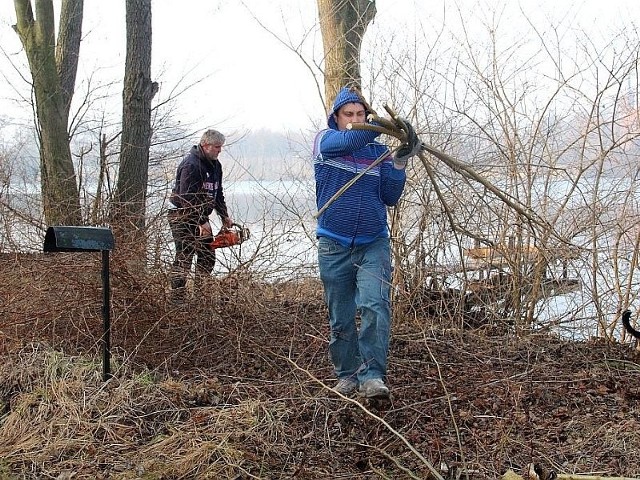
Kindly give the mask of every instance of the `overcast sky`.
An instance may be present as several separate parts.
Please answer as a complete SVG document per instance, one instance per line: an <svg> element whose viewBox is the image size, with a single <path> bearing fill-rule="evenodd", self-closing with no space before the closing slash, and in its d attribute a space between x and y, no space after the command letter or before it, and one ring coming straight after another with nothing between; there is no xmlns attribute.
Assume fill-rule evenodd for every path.
<svg viewBox="0 0 640 480"><path fill-rule="evenodd" d="M199 82L179 100L177 114L186 121L204 126L215 125L226 131L259 128L282 129L306 128L325 116L314 78L301 60L258 25L258 20L286 41L301 46L308 62L318 61L321 43L316 20L316 0L153 0L153 78L161 84L160 98L165 98L176 85ZM615 0L607 2L600 0L524 0L520 2L487 1L465 0L377 0L377 18L366 35L411 35L418 29L445 37L460 28L462 17L472 35L486 21L489 12L497 8L503 24L517 31L524 28L526 17L540 25L561 19L593 32L594 37L606 38L607 32L615 26L640 23L640 0ZM84 38L80 53L82 61L77 84L86 86L87 78L92 78L93 85L122 80L125 49L125 25L124 0L85 0ZM5 78L0 85L0 115L29 119L29 107L15 102L19 94L28 95L28 88L3 54L0 58L0 70ZM0 43L6 55L27 74L25 57L16 34L10 27L16 21L13 0L0 0ZM105 109L118 104L121 86L115 84L110 91L113 96L105 102ZM54 1L57 15L59 1Z"/></svg>

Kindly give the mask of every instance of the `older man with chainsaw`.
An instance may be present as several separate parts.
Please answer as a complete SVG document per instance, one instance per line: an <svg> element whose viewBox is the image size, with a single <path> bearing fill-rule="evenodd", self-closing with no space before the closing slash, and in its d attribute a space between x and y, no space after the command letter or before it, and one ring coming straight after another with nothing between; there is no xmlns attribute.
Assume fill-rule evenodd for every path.
<svg viewBox="0 0 640 480"><path fill-rule="evenodd" d="M173 206L168 213L168 219L175 245L175 257L170 275L171 297L172 303L182 303L185 299L185 289L186 281L194 256L196 257L196 283L201 282L203 278L211 276L216 260L215 250L211 245L213 235L209 217L215 209L221 219L224 228L231 228L234 224L228 212L223 192L222 179L223 173L221 164L218 157L225 142L225 136L217 130L208 129L203 134L198 145L194 145L180 163L177 169L175 183L169 200Z"/></svg>
<svg viewBox="0 0 640 480"><path fill-rule="evenodd" d="M388 399L390 392L385 382L391 323L390 290L391 280L391 252L386 208L396 205L403 191L406 179L405 169L409 159L420 151L421 145L412 127L405 121L400 120L402 129L406 132L406 142L392 156L388 147L375 140L381 133L369 130L350 128L353 124L367 123L368 105L357 90L345 87L337 95L328 118L328 127L317 134L313 147L317 205L319 212L317 228L319 269L328 308L331 333L329 351L338 381L333 390L347 396L358 389L361 396L376 399ZM343 187L364 170L368 171L343 192ZM356 323L357 312L361 315L359 329Z"/></svg>

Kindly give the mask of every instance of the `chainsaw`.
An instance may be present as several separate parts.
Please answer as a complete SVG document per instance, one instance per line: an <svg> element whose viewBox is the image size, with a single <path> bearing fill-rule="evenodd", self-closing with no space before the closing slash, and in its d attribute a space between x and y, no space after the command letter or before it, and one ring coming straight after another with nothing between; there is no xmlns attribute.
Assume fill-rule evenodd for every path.
<svg viewBox="0 0 640 480"><path fill-rule="evenodd" d="M223 226L218 233L214 236L212 241L208 244L211 250L228 247L241 244L250 237L250 231L245 227L235 223L229 228Z"/></svg>

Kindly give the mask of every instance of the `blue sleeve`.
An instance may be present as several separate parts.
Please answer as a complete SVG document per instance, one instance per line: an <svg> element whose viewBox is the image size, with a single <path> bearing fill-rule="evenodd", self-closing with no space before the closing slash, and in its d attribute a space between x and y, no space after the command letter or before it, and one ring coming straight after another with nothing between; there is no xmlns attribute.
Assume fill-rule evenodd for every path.
<svg viewBox="0 0 640 480"><path fill-rule="evenodd" d="M406 174L405 169L399 169L393 168L391 161L385 161L381 168L381 199L386 206L395 206L401 197L406 181Z"/></svg>
<svg viewBox="0 0 640 480"><path fill-rule="evenodd" d="M330 129L323 131L319 146L319 150L322 155L327 158L339 157L347 155L364 147L376 139L380 134L377 132L365 130L345 130L341 131Z"/></svg>

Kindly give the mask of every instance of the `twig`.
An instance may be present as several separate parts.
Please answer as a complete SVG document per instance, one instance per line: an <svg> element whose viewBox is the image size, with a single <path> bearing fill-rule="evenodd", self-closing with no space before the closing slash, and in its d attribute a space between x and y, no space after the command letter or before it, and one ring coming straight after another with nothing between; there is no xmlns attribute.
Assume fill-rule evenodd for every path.
<svg viewBox="0 0 640 480"><path fill-rule="evenodd" d="M421 148L442 161L454 171L481 184L495 195L508 206L514 210L519 214L525 217L531 222L548 229L549 225L544 220L540 218L524 206L513 200L507 195L489 181L485 179L472 168L470 166L431 146L423 143ZM418 154L424 165L426 160L422 151Z"/></svg>
<svg viewBox="0 0 640 480"><path fill-rule="evenodd" d="M446 386L439 363L428 344L425 337L425 345L430 356L437 370L440 383L443 389L450 416L456 435L459 451L465 476L468 480L468 468L467 466L463 448L461 434L456 420L451 401L451 397Z"/></svg>
<svg viewBox="0 0 640 480"><path fill-rule="evenodd" d="M324 388L331 391L343 399L355 405L359 408L366 414L382 424L394 435L403 442L418 459L426 465L436 480L445 480L440 474L422 454L401 434L382 418L372 412L361 403L355 400L341 394L332 389L309 371L301 367L293 360L280 354L274 353L277 356L288 361L295 369L304 373L312 380L320 385Z"/></svg>
<svg viewBox="0 0 640 480"><path fill-rule="evenodd" d="M569 474L568 474L558 474L556 478L559 480L637 480L637 478L625 477L614 477L594 475Z"/></svg>
<svg viewBox="0 0 640 480"><path fill-rule="evenodd" d="M377 451L382 455L395 464L397 468L401 470L407 475L411 478L415 480L422 480L422 478L416 475L407 468L400 464L400 461L378 446L359 443L358 445L367 448L371 448ZM376 467L370 466L378 476L382 477L382 472L377 471Z"/></svg>

